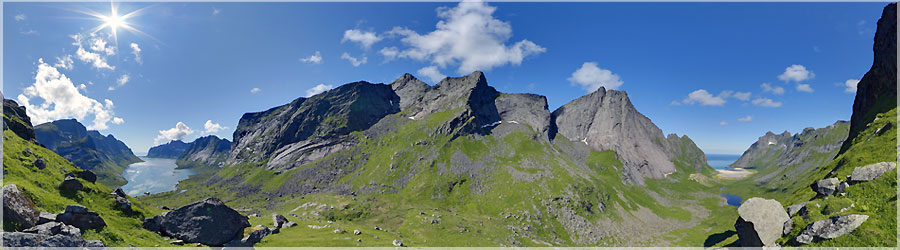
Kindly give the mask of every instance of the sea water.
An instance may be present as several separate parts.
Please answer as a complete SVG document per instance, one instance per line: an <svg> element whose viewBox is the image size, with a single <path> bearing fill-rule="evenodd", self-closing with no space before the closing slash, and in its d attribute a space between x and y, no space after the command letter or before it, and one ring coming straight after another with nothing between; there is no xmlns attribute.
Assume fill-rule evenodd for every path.
<svg viewBox="0 0 900 250"><path fill-rule="evenodd" d="M157 193L175 190L178 182L187 178L197 172L189 169L176 169L175 159L140 157L144 162L130 164L125 170L123 174L124 178L129 182L121 188L129 195L134 196L143 194L146 192L153 193Z"/></svg>

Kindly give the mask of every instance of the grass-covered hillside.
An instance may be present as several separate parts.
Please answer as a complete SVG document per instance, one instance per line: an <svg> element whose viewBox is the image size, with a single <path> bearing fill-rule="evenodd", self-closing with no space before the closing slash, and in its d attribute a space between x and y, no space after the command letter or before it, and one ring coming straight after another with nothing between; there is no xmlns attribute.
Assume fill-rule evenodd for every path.
<svg viewBox="0 0 900 250"><path fill-rule="evenodd" d="M99 183L94 184L83 180L84 190L75 192L69 191L61 191L58 187L67 173L82 171L77 166L55 153L31 142L24 140L9 130L3 130L3 185L16 184L32 199L40 211L54 213L61 213L67 205L78 204L98 213L105 221L107 226L98 230L83 230L82 234L86 240L101 240L109 246L125 247L129 245L146 246L167 245L168 241L159 235L143 229L141 224L143 217L158 214L161 210L144 205L135 199L131 199L135 213L130 215L114 208L114 198L110 194L113 190ZM38 169L31 163L38 157L43 158L47 164L46 169ZM4 224L4 231L12 231L10 225ZM31 150L34 154L27 152L27 148Z"/></svg>

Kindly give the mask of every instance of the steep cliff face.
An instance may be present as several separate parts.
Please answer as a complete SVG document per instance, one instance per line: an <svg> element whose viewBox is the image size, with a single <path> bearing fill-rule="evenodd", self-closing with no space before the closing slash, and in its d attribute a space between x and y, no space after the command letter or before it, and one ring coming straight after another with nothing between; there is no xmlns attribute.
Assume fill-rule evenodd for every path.
<svg viewBox="0 0 900 250"><path fill-rule="evenodd" d="M706 164L705 157L699 149L687 138L682 139L675 136L665 137L660 129L653 124L650 119L641 114L634 108L625 92L601 88L596 91L567 103L553 112L552 117L558 133L570 140L583 143L598 151L609 150L614 150L625 165L624 172L627 181L637 184L643 184L643 177L660 179L676 171L674 160L685 155L690 155L694 159L687 159L686 162Z"/></svg>
<svg viewBox="0 0 900 250"><path fill-rule="evenodd" d="M174 140L165 144L159 145L152 147L148 150L147 157L156 158L164 158L177 159L183 155L190 145L180 140Z"/></svg>
<svg viewBox="0 0 900 250"><path fill-rule="evenodd" d="M501 94L488 84L484 74L480 71L476 71L469 75L461 77L447 77L434 86L422 86L419 81L405 75L391 84L396 92L405 95L400 99L407 98L409 105L403 112L408 118L414 120L423 118L431 114L442 112L450 112L453 119L442 125L438 132L457 136L475 133L484 133L486 128L497 122L501 122L495 101Z"/></svg>
<svg viewBox="0 0 900 250"><path fill-rule="evenodd" d="M223 166L231 148L231 142L226 139L221 139L213 135L208 135L210 136L201 137L188 144L189 146L179 157L176 163L180 168L189 168L199 166L210 166L219 167Z"/></svg>
<svg viewBox="0 0 900 250"><path fill-rule="evenodd" d="M30 142L37 143L33 127L29 117L28 117L24 106L20 106L15 101L3 98L3 130L10 130L20 137Z"/></svg>
<svg viewBox="0 0 900 250"><path fill-rule="evenodd" d="M44 145L51 150L62 156L81 168L95 171L102 182L110 186L123 185L125 181L121 174L125 167L130 164L141 161L125 144L111 135L104 136L97 131L92 130L88 131L81 123L74 119L66 119L38 125L34 127L36 137L38 142Z"/></svg>
<svg viewBox="0 0 900 250"><path fill-rule="evenodd" d="M888 111L897 106L897 37L896 33L897 27L896 3L891 3L884 8L882 16L878 21L873 47L874 57L873 64L869 71L865 74L858 84L851 117L849 138L854 138L872 122L877 114ZM841 147L841 152L845 151L851 146L849 141Z"/></svg>

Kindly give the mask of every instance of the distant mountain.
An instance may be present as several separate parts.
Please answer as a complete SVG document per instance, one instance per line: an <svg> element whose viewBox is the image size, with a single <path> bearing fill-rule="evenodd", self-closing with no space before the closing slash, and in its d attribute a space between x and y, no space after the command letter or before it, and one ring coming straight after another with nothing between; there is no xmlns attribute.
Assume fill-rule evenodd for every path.
<svg viewBox="0 0 900 250"><path fill-rule="evenodd" d="M29 117L27 116L25 106L19 106L15 101L3 98L3 129L12 131L22 138L33 143L37 143L33 127ZM2 97L1 93L0 97Z"/></svg>
<svg viewBox="0 0 900 250"><path fill-rule="evenodd" d="M208 135L210 136L201 137L188 144L189 146L175 163L181 168L190 168L198 166L209 166L220 167L224 164L229 152L231 148L231 142L226 139L221 139L213 135Z"/></svg>
<svg viewBox="0 0 900 250"><path fill-rule="evenodd" d="M147 154L147 157L156 158L165 158L176 159L182 156L184 153L190 146L189 144L184 142L180 140L174 140L164 144L155 146L150 148Z"/></svg>
<svg viewBox="0 0 900 250"><path fill-rule="evenodd" d="M94 130L88 130L75 119L67 119L41 124L34 127L36 137L38 142L83 169L88 169L96 172L101 182L112 187L123 185L126 181L121 175L127 165L141 161L124 143L118 140L112 135L105 136Z"/></svg>

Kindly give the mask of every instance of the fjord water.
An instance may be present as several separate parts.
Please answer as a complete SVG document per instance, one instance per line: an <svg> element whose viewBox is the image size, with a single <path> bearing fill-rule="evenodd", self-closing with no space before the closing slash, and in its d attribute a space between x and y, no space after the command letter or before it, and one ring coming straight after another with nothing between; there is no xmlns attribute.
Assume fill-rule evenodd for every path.
<svg viewBox="0 0 900 250"><path fill-rule="evenodd" d="M129 195L132 196L143 194L144 192L157 193L175 190L178 182L187 178L197 172L189 169L176 169L175 159L171 159L144 157L140 157L144 162L130 164L126 169L123 175L129 182L121 188Z"/></svg>
<svg viewBox="0 0 900 250"><path fill-rule="evenodd" d="M729 165L733 163L740 158L741 155L725 154L707 154L707 161L710 166L715 169L726 169Z"/></svg>

